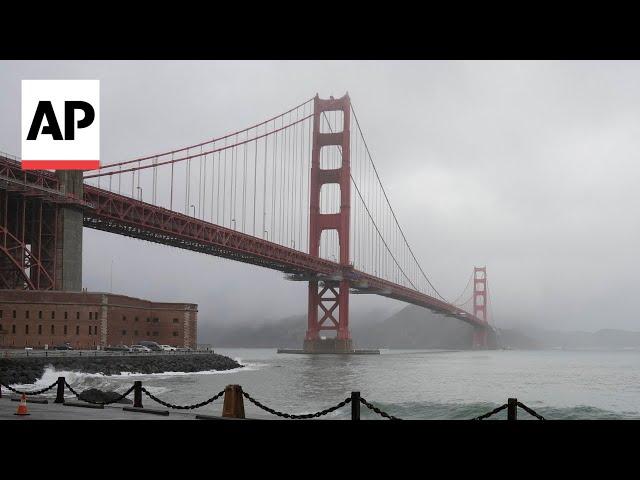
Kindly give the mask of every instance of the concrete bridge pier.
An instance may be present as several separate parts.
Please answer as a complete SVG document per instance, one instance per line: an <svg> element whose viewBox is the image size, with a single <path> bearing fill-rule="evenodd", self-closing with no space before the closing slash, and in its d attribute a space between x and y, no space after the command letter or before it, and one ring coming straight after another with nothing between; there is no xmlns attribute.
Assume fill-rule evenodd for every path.
<svg viewBox="0 0 640 480"><path fill-rule="evenodd" d="M73 205L67 206L60 205L58 213L57 232L55 284L57 290L72 291L82 291L82 254L83 232L83 216L82 207ZM60 182L61 193L70 194L81 200L83 196L83 178L82 171L76 170L69 170L65 171L57 171L56 175Z"/></svg>

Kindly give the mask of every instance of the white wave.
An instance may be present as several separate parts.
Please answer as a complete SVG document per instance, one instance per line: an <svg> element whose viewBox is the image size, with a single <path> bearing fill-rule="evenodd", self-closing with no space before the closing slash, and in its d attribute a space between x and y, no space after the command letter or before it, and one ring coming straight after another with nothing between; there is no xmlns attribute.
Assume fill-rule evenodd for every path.
<svg viewBox="0 0 640 480"><path fill-rule="evenodd" d="M47 367L44 372L42 377L32 384L15 384L11 386L19 390L32 391L40 389L48 386L55 382L59 377L64 377L66 381L74 390L81 391L91 388L95 388L105 391L115 391L121 394L129 388L131 384L120 381L131 375L107 375L100 373L87 373L74 371L58 370L52 367ZM144 386L153 394L162 393L168 389L156 386ZM56 389L55 387L44 394L46 396L56 396ZM65 391L65 395L70 395L70 392Z"/></svg>
<svg viewBox="0 0 640 480"><path fill-rule="evenodd" d="M43 373L42 377L32 384L13 384L12 387L21 390L37 390L48 386L55 382L59 377L65 377L66 381L73 387L80 386L103 389L106 387L114 388L114 386L122 387L119 390L125 390L125 386L120 384L119 380L130 378L149 378L204 375L220 375L237 373L247 371L255 371L267 366L267 364L253 363L246 363L244 366L227 370L209 370L193 372L188 372L172 371L153 373L125 372L118 374L108 375L101 373L90 373L62 370L57 370L51 366L47 367ZM55 388L49 391L55 393Z"/></svg>

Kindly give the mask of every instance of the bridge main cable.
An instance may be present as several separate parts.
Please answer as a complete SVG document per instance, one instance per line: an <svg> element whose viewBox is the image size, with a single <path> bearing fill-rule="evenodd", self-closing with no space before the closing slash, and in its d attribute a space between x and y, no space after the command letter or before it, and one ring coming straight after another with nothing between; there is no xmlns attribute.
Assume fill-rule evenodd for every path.
<svg viewBox="0 0 640 480"><path fill-rule="evenodd" d="M154 168L165 165L178 163L183 161L201 157L230 149L253 142L287 129L312 117L313 113L305 117L287 125L255 137L242 141L219 148L211 150L198 152L198 153L184 157L163 161L126 169L83 176L84 179L115 175L142 170L150 168ZM142 161L143 160L134 160L115 164L111 164L101 168L109 168ZM172 154L173 151L148 157L145 159L155 159L161 156ZM236 135L236 133L205 143L208 144ZM179 150L178 151L188 150L205 144L198 144L198 145Z"/></svg>

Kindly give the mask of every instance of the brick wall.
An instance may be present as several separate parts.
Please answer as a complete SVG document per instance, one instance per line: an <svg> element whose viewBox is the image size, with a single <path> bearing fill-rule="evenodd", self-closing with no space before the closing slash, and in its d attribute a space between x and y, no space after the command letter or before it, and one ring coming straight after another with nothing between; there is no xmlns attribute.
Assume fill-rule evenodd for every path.
<svg viewBox="0 0 640 480"><path fill-rule="evenodd" d="M22 348L26 346L43 348L45 344L51 347L68 341L74 348L95 349L98 345L102 347L120 344L132 345L142 340L150 340L174 346L196 347L197 304L155 302L116 294L85 292L68 292L0 290L0 348ZM189 315L189 323L185 322L185 315Z"/></svg>

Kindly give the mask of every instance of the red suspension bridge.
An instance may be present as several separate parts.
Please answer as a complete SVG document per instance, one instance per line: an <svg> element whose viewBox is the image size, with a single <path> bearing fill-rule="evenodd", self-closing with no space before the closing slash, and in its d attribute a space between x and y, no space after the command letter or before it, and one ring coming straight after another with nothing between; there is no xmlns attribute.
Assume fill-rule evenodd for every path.
<svg viewBox="0 0 640 480"><path fill-rule="evenodd" d="M339 98L321 99L317 96L282 114L242 130L195 145L145 157L104 165L98 170L82 173L71 171L23 171L17 159L0 155L0 286L12 289L81 290L82 226L235 260L284 272L289 280L308 282L308 326L303 348L307 351L353 351L349 327L349 294L376 294L417 305L473 325L473 347L486 348L489 333L493 332L487 313L490 302L485 267L475 267L462 294L452 301L446 300L433 285L416 258L392 208L348 95ZM335 331L335 338L323 339L322 331Z"/></svg>

